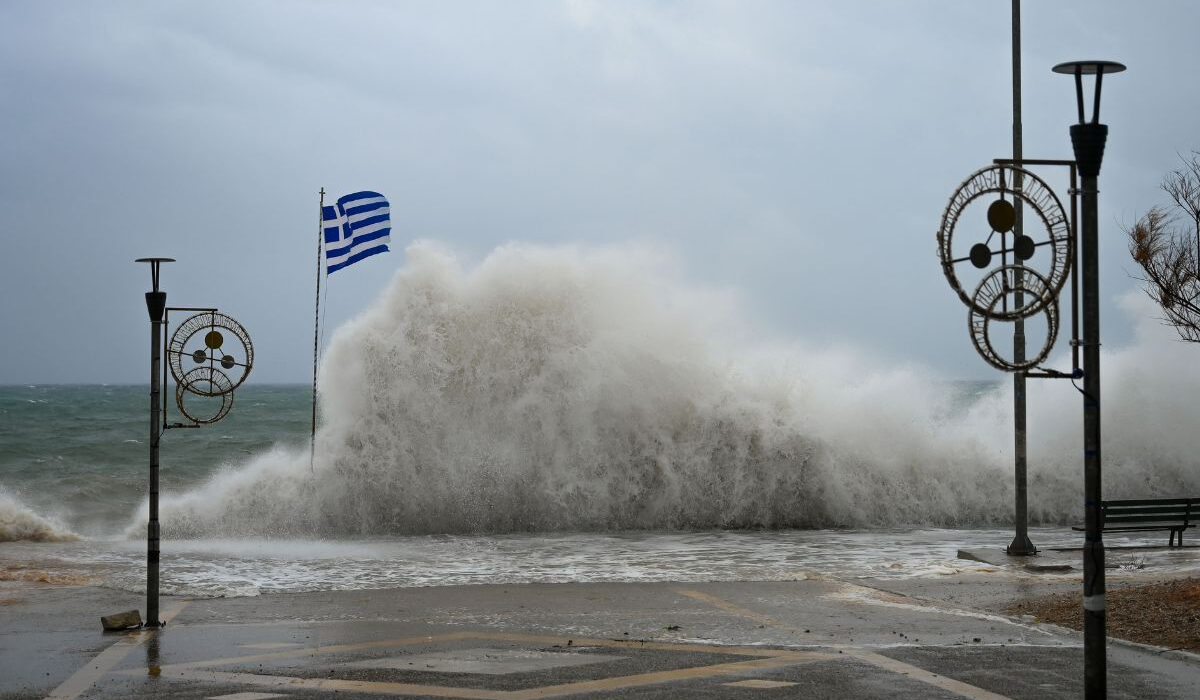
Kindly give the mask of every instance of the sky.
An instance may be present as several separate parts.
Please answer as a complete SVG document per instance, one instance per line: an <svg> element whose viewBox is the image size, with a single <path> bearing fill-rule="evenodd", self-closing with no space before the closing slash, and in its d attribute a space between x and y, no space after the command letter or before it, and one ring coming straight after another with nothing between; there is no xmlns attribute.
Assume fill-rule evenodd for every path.
<svg viewBox="0 0 1200 700"><path fill-rule="evenodd" d="M0 3L0 184L6 263L0 282L0 383L144 382L148 373L147 268L132 261L145 256L175 257L162 271L170 305L219 307L242 322L255 341L257 382L310 381L318 194L375 189L391 199L393 249L330 277L325 320L331 330L369 305L404 261L402 248L413 239L434 240L473 262L505 243L595 246L647 243L671 252L690 284L734 292L764 333L809 344L856 347L882 362L923 367L948 378L997 378L970 346L965 308L946 283L936 255L936 229L952 191L972 172L1012 153L1011 6L1009 0L570 2L65 1ZM1109 59L1129 67L1104 82L1102 119L1111 129L1100 183L1102 338L1107 346L1129 341L1134 323L1116 301L1138 287L1120 228L1166 198L1157 185L1199 142L1200 93L1190 72L1200 63L1200 4L1188 0L1027 2L1022 7L1023 127L1026 157L1071 158L1068 126L1076 120L1073 81L1049 70L1062 60Z"/></svg>

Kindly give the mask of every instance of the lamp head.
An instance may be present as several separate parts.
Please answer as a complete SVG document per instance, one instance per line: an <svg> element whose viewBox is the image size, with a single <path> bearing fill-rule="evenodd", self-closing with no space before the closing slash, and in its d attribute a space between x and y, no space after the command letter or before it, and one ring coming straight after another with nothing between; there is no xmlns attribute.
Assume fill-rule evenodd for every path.
<svg viewBox="0 0 1200 700"><path fill-rule="evenodd" d="M1107 134L1107 126L1099 122L1102 79L1105 74L1124 71L1126 67L1121 63L1099 60L1089 60L1061 63L1053 67L1055 73L1074 75L1075 81L1078 116L1078 123L1071 126L1070 130L1073 147L1080 174L1086 180L1097 177L1100 171ZM1090 123L1085 119L1082 75L1095 75L1092 119Z"/></svg>
<svg viewBox="0 0 1200 700"><path fill-rule="evenodd" d="M1083 90L1082 75L1096 75L1093 105L1093 115L1090 123L1098 123L1102 81L1103 75L1111 73L1117 73L1126 70L1126 66L1118 62L1099 60L1088 60L1059 63L1052 68L1053 72L1075 76L1078 117L1080 124L1086 123L1084 112Z"/></svg>
<svg viewBox="0 0 1200 700"><path fill-rule="evenodd" d="M168 262L175 262L175 259L166 257L148 257L146 258L138 258L134 262L145 263L149 263L151 266L153 291L158 293L159 287L159 270L161 263Z"/></svg>

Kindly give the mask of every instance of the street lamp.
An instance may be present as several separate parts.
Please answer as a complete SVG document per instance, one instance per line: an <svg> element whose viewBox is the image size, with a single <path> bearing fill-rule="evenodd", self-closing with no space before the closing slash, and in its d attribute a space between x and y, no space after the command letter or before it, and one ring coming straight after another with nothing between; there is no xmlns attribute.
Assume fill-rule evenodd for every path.
<svg viewBox="0 0 1200 700"><path fill-rule="evenodd" d="M1075 76L1078 122L1069 128L1081 179L1082 222L1080 243L1083 329L1083 373L1085 528L1083 594L1084 622L1085 698L1102 698L1106 696L1106 621L1104 551L1101 528L1101 410L1098 260L1098 237L1097 184L1108 128L1099 122L1102 81L1104 74L1123 72L1127 67L1117 62L1093 60L1061 63L1053 67L1053 72ZM1090 121L1085 120L1083 75L1095 75L1092 117Z"/></svg>
<svg viewBox="0 0 1200 700"><path fill-rule="evenodd" d="M152 280L152 290L145 295L151 326L150 415L149 510L147 528L147 604L145 627L160 627L158 598L159 580L160 541L158 503L159 489L159 454L162 431L160 423L160 388L162 331L165 324L166 292L159 289L160 265L166 262L174 262L174 258L160 257L148 257L135 260L151 264Z"/></svg>
<svg viewBox="0 0 1200 700"><path fill-rule="evenodd" d="M198 427L216 422L227 414L233 402L233 391L245 381L253 365L253 348L248 335L239 323L213 308L172 308L166 306L167 293L160 289L160 267L162 263L175 262L174 258L148 257L134 261L151 264L152 290L145 293L151 328L150 399L150 453L148 498L146 619L143 626L157 628L164 624L159 616L160 543L159 498L160 442L165 429ZM162 391L168 367L176 382L176 403L179 411L190 423L167 423L167 403ZM219 399L219 406L210 416L188 408L184 400L188 394L206 399ZM200 311L181 323L167 344L163 337L170 311ZM164 351L167 357L166 367L163 363ZM195 345L202 340L203 347Z"/></svg>

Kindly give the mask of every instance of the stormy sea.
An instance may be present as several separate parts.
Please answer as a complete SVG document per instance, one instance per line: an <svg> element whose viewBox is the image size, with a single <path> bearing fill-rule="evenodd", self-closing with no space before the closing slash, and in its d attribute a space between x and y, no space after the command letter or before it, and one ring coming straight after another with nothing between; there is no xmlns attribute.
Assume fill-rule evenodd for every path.
<svg viewBox="0 0 1200 700"><path fill-rule="evenodd" d="M853 349L765 335L744 320L735 294L690 286L650 251L505 246L472 265L430 243L411 244L388 289L330 338L319 372L319 428L310 450L311 386L245 384L227 419L205 428L168 430L162 440L162 591L169 594L237 596L276 592L473 583L604 581L792 580L815 574L876 577L937 576L988 566L954 558L959 547L1003 547L1012 537L1011 383L999 375L991 381L954 381L927 369L887 364ZM109 385L0 386L0 578L95 584L137 592L144 586L149 387ZM1105 498L1200 495L1199 362L1148 316L1128 347L1105 348ZM1031 382L1029 497L1032 538L1039 547L1078 545L1082 513L1081 398L1069 381ZM1126 312L1144 315L1145 306L1129 298Z"/></svg>

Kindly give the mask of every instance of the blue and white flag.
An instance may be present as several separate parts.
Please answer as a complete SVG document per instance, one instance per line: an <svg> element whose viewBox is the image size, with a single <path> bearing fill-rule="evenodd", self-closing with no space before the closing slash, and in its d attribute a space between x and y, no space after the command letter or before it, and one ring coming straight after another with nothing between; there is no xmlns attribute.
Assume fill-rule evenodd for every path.
<svg viewBox="0 0 1200 700"><path fill-rule="evenodd" d="M322 226L324 235L327 275L365 258L389 250L390 230L389 204L384 196L376 192L362 191L340 197L334 206L322 206Z"/></svg>

